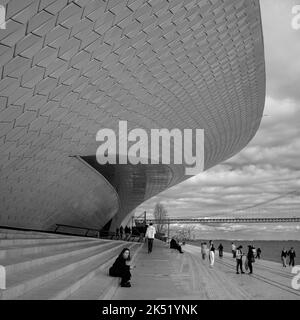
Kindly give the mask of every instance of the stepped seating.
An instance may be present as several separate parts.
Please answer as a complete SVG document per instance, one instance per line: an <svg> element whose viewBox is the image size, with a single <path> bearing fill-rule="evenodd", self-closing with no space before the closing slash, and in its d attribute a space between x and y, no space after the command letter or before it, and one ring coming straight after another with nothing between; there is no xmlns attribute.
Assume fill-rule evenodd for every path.
<svg viewBox="0 0 300 320"><path fill-rule="evenodd" d="M25 231L18 232L11 230L0 229L1 235L5 234L5 238L0 238L0 265L5 266L6 276L6 289L0 289L0 299L23 299L27 300L38 299L67 299L84 297L84 293L90 285L93 290L89 290L89 299L96 299L108 297L113 287L116 288L118 284L118 278L109 277L107 271L109 266L113 263L117 256L124 247L129 247L133 256L141 246L141 244L122 241L99 239L84 237L53 235L54 234L27 232ZM95 290L95 283L99 284L98 290Z"/></svg>

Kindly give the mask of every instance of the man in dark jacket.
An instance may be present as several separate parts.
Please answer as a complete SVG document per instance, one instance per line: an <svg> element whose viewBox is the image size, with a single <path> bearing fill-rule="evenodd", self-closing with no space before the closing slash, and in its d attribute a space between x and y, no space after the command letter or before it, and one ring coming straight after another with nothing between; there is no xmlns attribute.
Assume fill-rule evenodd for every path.
<svg viewBox="0 0 300 320"><path fill-rule="evenodd" d="M248 250L247 257L249 270L249 274L252 274L253 272L253 268L252 263L256 262L255 261L253 250L253 249L252 245L248 245Z"/></svg>
<svg viewBox="0 0 300 320"><path fill-rule="evenodd" d="M292 246L288 253L289 259L289 266L294 266L295 264L295 259L296 255L295 251L293 247Z"/></svg>

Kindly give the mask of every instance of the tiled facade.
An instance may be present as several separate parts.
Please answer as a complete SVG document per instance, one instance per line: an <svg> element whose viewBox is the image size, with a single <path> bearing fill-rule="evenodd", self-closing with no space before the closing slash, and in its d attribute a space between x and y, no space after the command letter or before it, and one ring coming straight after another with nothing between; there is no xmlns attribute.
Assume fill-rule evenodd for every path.
<svg viewBox="0 0 300 320"><path fill-rule="evenodd" d="M236 154L247 144L258 130L263 110L265 95L265 71L259 0L106 0L0 0L6 10L6 29L0 30L0 225L42 229L52 228L54 223L65 223L95 227L100 227L118 211L119 203L131 202L133 207L159 191L185 179L182 169L171 170L170 180L143 194L132 194L132 199L123 199L122 191L118 190L119 197L97 173L70 156L75 155L86 156L95 154L98 145L95 139L97 131L104 127L117 128L119 120L127 120L129 128L201 128L205 130L205 170ZM124 208L119 213L119 217L125 216L128 212ZM144 176L151 180L148 173Z"/></svg>

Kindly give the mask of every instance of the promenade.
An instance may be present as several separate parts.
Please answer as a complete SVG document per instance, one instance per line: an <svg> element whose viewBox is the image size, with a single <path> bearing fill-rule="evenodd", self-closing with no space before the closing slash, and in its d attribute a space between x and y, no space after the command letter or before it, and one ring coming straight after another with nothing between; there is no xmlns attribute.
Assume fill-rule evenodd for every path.
<svg viewBox="0 0 300 320"><path fill-rule="evenodd" d="M117 300L133 300L156 299L205 300L209 299L224 300L258 300L285 299L300 300L300 290L293 289L291 285L291 281L294 276L291 272L291 267L283 268L280 263L263 260L258 260L253 264L255 272L251 275L246 274L236 274L235 261L230 253L224 253L224 258L219 258L217 253L213 269L209 267L208 259L202 260L199 247L188 245L183 246L184 254L180 254L177 250L169 249L169 245L158 240L154 240L154 245L153 252L148 255L146 243L139 252L135 260L136 267L132 273L132 288L123 288L119 287L111 298Z"/></svg>

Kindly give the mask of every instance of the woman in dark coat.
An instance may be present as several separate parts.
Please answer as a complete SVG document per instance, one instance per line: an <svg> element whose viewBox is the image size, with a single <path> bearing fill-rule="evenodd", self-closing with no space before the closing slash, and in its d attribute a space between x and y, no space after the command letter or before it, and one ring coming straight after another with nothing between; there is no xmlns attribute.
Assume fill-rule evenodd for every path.
<svg viewBox="0 0 300 320"><path fill-rule="evenodd" d="M130 261L130 251L128 248L124 248L117 258L112 266L109 270L109 275L115 277L121 277L121 287L131 287L131 285L129 281L131 278L130 268L134 268L129 265L127 265L127 262Z"/></svg>
<svg viewBox="0 0 300 320"><path fill-rule="evenodd" d="M253 251L253 249L251 245L248 245L248 250L247 257L249 270L249 274L252 274L253 272L253 268L252 263L255 262Z"/></svg>
<svg viewBox="0 0 300 320"><path fill-rule="evenodd" d="M172 238L170 242L170 248L172 249L176 249L181 253L183 253L181 246L179 245L177 241L173 238Z"/></svg>

